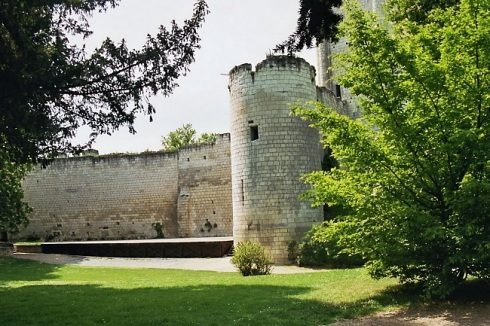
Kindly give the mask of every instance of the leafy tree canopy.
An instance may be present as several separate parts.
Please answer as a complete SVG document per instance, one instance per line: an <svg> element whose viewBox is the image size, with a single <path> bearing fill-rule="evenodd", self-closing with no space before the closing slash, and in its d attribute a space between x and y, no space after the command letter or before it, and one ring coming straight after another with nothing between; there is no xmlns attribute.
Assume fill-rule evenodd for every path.
<svg viewBox="0 0 490 326"><path fill-rule="evenodd" d="M299 15L295 32L284 42L277 45L273 51L291 54L298 52L306 48L310 48L316 46L324 41L334 42L338 40L338 26L342 19L342 15L339 9L342 4L342 0L299 0ZM406 19L418 22L422 22L426 20L430 11L437 8L447 8L459 4L460 0L387 0L388 17L392 21L398 21Z"/></svg>
<svg viewBox="0 0 490 326"><path fill-rule="evenodd" d="M197 133L191 124L184 124L182 127L178 128L174 131L170 132L166 137L162 137L162 144L165 151L175 151L187 146L192 145L196 145L208 143L214 143L217 137L215 133L204 133L197 137Z"/></svg>
<svg viewBox="0 0 490 326"><path fill-rule="evenodd" d="M23 193L21 185L22 180L29 169L29 165L13 163L9 156L9 152L4 141L0 145L0 241L4 238L6 233L14 233L18 232L20 227L27 224L27 216L31 209L23 200Z"/></svg>
<svg viewBox="0 0 490 326"><path fill-rule="evenodd" d="M406 19L416 22L422 23L427 21L430 12L435 9L444 9L458 5L460 2L460 0L387 0L387 10L389 17L390 21L400 21Z"/></svg>
<svg viewBox="0 0 490 326"><path fill-rule="evenodd" d="M295 32L289 36L287 40L280 44L276 45L274 51L291 54L298 52L305 48L310 48L317 45L324 40L332 41L337 40L337 36L338 24L341 20L342 16L338 10L342 3L342 0L299 0L299 16Z"/></svg>
<svg viewBox="0 0 490 326"><path fill-rule="evenodd" d="M372 15L361 10L355 1L346 1L345 16L340 30L349 43L348 52L337 57L342 73L338 81L358 96L364 119L354 121L318 104L308 108L295 108L295 113L310 121L322 132L324 143L329 145L342 166L327 172L315 172L304 178L313 187L306 195L314 204L346 207L345 213L337 219L356 224L349 242L353 253L359 253L368 259L368 266L373 276L398 276L402 282L420 282L431 295L445 296L469 275L479 278L490 279L490 0L462 0L459 6L431 10L423 24L408 20L393 23L389 31Z"/></svg>
<svg viewBox="0 0 490 326"><path fill-rule="evenodd" d="M177 85L177 79L188 72L190 63L194 62L194 51L200 47L198 31L208 11L205 1L196 0L192 17L179 27L173 20L169 29L161 26L155 36L148 35L145 44L138 50L128 49L124 40L117 42L107 39L91 53L87 53L84 47L77 46L70 42L73 36L89 37L91 33L87 18L95 12L103 12L118 5L119 0L36 0L0 0L0 126L1 140L9 145L10 159L19 162L31 162L51 156L60 151L81 149L71 145L70 140L80 126L88 126L92 131L89 146L98 134L109 134L123 125L129 126L130 132L134 132L133 125L136 113L143 112L151 116L155 111L148 98L158 92L168 96Z"/></svg>

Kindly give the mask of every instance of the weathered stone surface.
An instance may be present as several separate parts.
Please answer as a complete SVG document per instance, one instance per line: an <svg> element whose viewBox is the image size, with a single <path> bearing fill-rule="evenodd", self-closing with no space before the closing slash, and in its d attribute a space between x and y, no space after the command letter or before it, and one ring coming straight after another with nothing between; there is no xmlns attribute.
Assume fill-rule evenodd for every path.
<svg viewBox="0 0 490 326"><path fill-rule="evenodd" d="M289 242L298 240L312 225L322 220L321 210L311 208L308 203L301 201L298 196L307 189L300 177L305 173L320 169L322 150L317 131L309 127L308 123L290 115L290 104L317 100L314 68L302 59L282 56L270 57L258 64L255 71L251 71L251 65L247 64L236 67L230 72L230 81L229 85L232 111L231 136L233 213L233 233L235 243L246 240L258 241L265 246L276 263L287 262Z"/></svg>
<svg viewBox="0 0 490 326"><path fill-rule="evenodd" d="M153 238L157 236L155 225L160 222L165 237L232 236L230 150L230 139L229 134L218 135L216 143L183 149L176 153L148 153L107 156L82 157L58 159L45 168L38 167L26 177L23 184L26 200L34 208L28 227L16 238L27 238L44 240L139 239ZM205 227L206 219L211 223L211 228Z"/></svg>
<svg viewBox="0 0 490 326"><path fill-rule="evenodd" d="M318 45L317 50L318 84L318 100L328 106L333 108L339 113L347 116L351 118L356 119L360 117L361 113L358 108L356 97L348 90L338 85L335 80L336 71L335 70L335 56L341 53L348 51L348 45L345 39L341 39L334 43L328 42L324 42ZM359 0L361 6L364 10L373 12L382 20L384 16L384 7L385 0Z"/></svg>

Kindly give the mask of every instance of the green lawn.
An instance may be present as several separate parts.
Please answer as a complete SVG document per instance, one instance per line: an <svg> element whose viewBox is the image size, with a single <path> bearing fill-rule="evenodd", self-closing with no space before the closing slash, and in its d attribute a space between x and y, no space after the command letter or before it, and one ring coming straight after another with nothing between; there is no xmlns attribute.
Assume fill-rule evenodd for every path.
<svg viewBox="0 0 490 326"><path fill-rule="evenodd" d="M34 262L9 258L0 258L0 325L93 325L98 324L121 325L318 325L327 324L339 319L355 317L410 304L410 297L393 293L396 288L394 280L372 281L363 269L326 271L319 273L243 277L236 273L226 273L174 270L148 269L98 268L42 264Z"/></svg>

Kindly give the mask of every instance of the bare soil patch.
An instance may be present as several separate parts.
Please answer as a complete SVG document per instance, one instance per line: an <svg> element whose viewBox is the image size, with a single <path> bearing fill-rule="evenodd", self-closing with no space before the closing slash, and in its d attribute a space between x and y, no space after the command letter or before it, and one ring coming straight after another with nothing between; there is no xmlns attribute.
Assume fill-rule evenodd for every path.
<svg viewBox="0 0 490 326"><path fill-rule="evenodd" d="M477 325L490 325L490 303L480 302L476 303L449 304L437 305L419 305L402 310L377 314L354 320L347 320L335 323L334 326L352 326L356 325L369 326L382 326L415 325L438 326L455 326L466 325L470 326Z"/></svg>

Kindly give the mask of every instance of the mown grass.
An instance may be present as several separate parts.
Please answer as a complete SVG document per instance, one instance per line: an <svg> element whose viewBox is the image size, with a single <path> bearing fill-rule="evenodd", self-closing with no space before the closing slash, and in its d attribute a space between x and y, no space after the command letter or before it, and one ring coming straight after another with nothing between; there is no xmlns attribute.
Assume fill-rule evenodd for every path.
<svg viewBox="0 0 490 326"><path fill-rule="evenodd" d="M335 270L316 273L243 277L236 273L225 273L194 271L150 269L96 268L67 265L51 265L9 258L0 258L0 325L96 325L100 324L117 325L321 325L345 318L351 318L408 305L418 297L401 294L394 280L372 280L363 269Z"/></svg>
<svg viewBox="0 0 490 326"><path fill-rule="evenodd" d="M43 244L44 242L39 241L37 242L18 242L14 243L14 245L23 246L39 246Z"/></svg>

